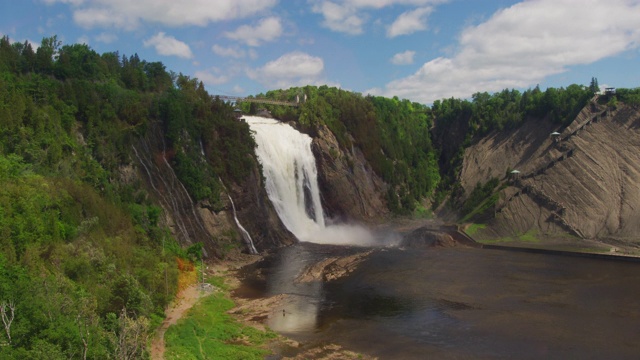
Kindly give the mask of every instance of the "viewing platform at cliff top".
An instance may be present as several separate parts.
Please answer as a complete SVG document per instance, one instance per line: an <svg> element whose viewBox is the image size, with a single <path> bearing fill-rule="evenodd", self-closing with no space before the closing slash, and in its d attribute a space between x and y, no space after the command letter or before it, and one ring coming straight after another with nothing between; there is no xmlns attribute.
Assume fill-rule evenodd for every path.
<svg viewBox="0 0 640 360"><path fill-rule="evenodd" d="M243 97L237 96L215 95L213 96L225 101L229 101L234 103L249 102L274 105L279 105L297 107L301 104L299 96L296 99L296 101L282 101L263 98ZM302 102L303 104L306 99L306 95Z"/></svg>

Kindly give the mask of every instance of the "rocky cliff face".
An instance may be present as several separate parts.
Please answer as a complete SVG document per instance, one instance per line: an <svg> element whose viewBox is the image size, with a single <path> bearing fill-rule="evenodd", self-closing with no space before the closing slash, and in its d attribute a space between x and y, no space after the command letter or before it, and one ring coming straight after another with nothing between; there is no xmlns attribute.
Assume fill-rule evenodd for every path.
<svg viewBox="0 0 640 360"><path fill-rule="evenodd" d="M227 193L220 194L223 204L223 210L215 212L207 202L195 203L177 177L171 166L162 140L163 136L159 128L154 128L147 137L139 139L132 149L132 167L122 168L123 182L144 185L163 210L164 218L160 220L168 226L175 238L184 246L199 242L203 243L206 256L223 257L226 248L240 248L247 252L245 243L233 217L233 209L229 195L235 203L239 220L250 234L258 251L292 243L296 240L282 225L264 190L258 168L241 184L227 184Z"/></svg>
<svg viewBox="0 0 640 360"><path fill-rule="evenodd" d="M319 184L322 196L322 202L329 217L340 220L352 220L366 222L372 222L383 218L389 213L384 198L387 186L373 171L358 148L354 147L348 150L341 149L333 133L325 126L321 126L313 140L312 147L316 160Z"/></svg>
<svg viewBox="0 0 640 360"><path fill-rule="evenodd" d="M620 105L614 110L593 101L587 105L568 127L561 129L546 121L531 119L521 128L509 132L493 133L466 150L460 181L468 195L478 182L484 183L493 177L501 178L505 186L495 207L495 217L486 229L478 234L479 238L511 236L533 231L540 236L550 236L568 233L580 238L619 241L629 244L640 243L640 212L635 211L640 205L640 111L637 107ZM518 169L521 173L516 176L507 176L507 170ZM560 136L550 136L553 131L559 132Z"/></svg>

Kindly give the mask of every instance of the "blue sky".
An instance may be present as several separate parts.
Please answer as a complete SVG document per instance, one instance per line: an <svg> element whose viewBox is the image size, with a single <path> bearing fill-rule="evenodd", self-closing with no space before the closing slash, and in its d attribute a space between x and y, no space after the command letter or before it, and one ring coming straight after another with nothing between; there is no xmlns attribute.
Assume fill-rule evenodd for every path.
<svg viewBox="0 0 640 360"><path fill-rule="evenodd" d="M591 77L597 77L600 84L617 87L640 87L640 0L539 0L523 1L501 0L260 0L0 0L0 35L8 35L12 41L39 43L43 37L55 35L65 44L85 43L99 53L117 51L128 56L136 53L146 61L162 61L169 70L201 79L211 94L248 95L291 86L325 84L365 94L396 96L427 104L445 97L467 98L477 91L495 92L507 88L526 89L539 84L541 88L566 86L573 83L589 85Z"/></svg>

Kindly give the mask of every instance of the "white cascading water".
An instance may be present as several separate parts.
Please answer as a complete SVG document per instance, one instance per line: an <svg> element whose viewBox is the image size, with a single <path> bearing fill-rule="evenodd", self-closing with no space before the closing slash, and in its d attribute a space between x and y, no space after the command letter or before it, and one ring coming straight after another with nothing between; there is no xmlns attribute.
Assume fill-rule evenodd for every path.
<svg viewBox="0 0 640 360"><path fill-rule="evenodd" d="M258 252L253 243L253 241L249 233L242 225L237 217L237 215L235 205L230 195L228 193L228 197L231 203L235 222L239 229L241 230L243 239L244 239L250 254L254 255L258 254Z"/></svg>
<svg viewBox="0 0 640 360"><path fill-rule="evenodd" d="M254 134L257 145L256 153L262 166L263 174L266 181L266 191L282 222L300 241L329 244L376 245L372 235L367 229L359 226L343 225L326 226L320 198L315 160L311 148L312 138L299 132L289 125L273 119L253 116L242 117L249 125Z"/></svg>

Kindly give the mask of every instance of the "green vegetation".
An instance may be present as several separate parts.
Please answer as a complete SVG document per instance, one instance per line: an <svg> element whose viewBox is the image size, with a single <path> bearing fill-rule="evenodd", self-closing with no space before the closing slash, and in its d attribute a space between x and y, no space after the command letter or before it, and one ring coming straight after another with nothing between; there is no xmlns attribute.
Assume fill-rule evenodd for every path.
<svg viewBox="0 0 640 360"><path fill-rule="evenodd" d="M219 207L220 179L241 184L255 164L253 156L254 143L247 125L233 119L231 106L209 96L200 81L167 71L162 63L141 61L136 54L129 57L114 53L98 54L86 45L63 45L55 37L45 38L35 51L30 43L12 43L7 36L0 38L0 294L0 313L11 321L0 333L0 359L46 358L51 359L85 358L90 359L146 357L146 337L162 321L164 308L175 295L178 285L177 258L190 256L172 237L163 220L162 208L138 177L125 176L135 157L131 149L162 144L143 150L155 161L168 160L193 199L206 201L214 207Z"/></svg>
<svg viewBox="0 0 640 360"><path fill-rule="evenodd" d="M616 89L616 96L613 98L617 98L620 101L625 102L623 103L636 106L640 105L640 88L628 89L620 88L622 89Z"/></svg>
<svg viewBox="0 0 640 360"><path fill-rule="evenodd" d="M542 242L538 237L539 234L537 230L532 229L524 233L519 234L511 236L499 238L494 239L480 240L481 243L489 244L512 243L521 243L536 244Z"/></svg>
<svg viewBox="0 0 640 360"><path fill-rule="evenodd" d="M473 222L464 232L470 236L474 236L477 232L486 228L486 224L474 223Z"/></svg>
<svg viewBox="0 0 640 360"><path fill-rule="evenodd" d="M201 299L188 313L187 316L182 319L175 325L170 327L165 334L165 341L166 347L165 358L170 359L262 359L271 352L262 346L271 339L275 338L276 334L269 331L263 332L249 326L242 325L226 313L235 305L224 293L217 292Z"/></svg>
<svg viewBox="0 0 640 360"><path fill-rule="evenodd" d="M461 221L464 222L469 220L476 216L486 215L485 212L492 209L498 200L498 195L495 191L500 182L498 178L493 178L483 185L478 183L461 208L461 213L465 215Z"/></svg>

